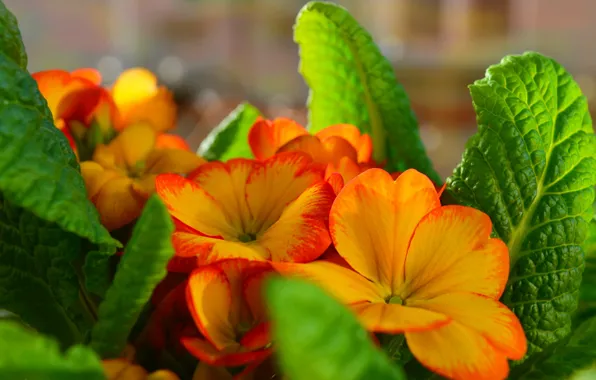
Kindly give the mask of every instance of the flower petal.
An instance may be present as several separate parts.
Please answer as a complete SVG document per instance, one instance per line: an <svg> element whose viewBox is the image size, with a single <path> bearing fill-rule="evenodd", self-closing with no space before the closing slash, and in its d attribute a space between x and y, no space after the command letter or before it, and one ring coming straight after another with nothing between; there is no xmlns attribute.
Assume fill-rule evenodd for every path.
<svg viewBox="0 0 596 380"><path fill-rule="evenodd" d="M90 161L85 161L80 164L81 173L83 177L89 199L93 200L107 182L122 175L112 170L107 170L96 162Z"/></svg>
<svg viewBox="0 0 596 380"><path fill-rule="evenodd" d="M186 298L192 316L202 335L219 351L229 349L237 346L236 338L234 328L230 321L233 297L231 286L227 276L223 270L216 266L212 265L199 268L191 273L189 277L186 293Z"/></svg>
<svg viewBox="0 0 596 380"><path fill-rule="evenodd" d="M504 305L498 301L479 295L467 293L453 293L439 296L429 300L416 302L421 307L447 315L457 322L475 331L484 337L510 359L519 360L525 356L527 349L527 342L524 331L516 315Z"/></svg>
<svg viewBox="0 0 596 380"><path fill-rule="evenodd" d="M322 163L326 164L331 161L331 154L317 137L308 134L299 136L289 141L280 147L275 153L277 154L287 152L301 152L309 155L314 162Z"/></svg>
<svg viewBox="0 0 596 380"><path fill-rule="evenodd" d="M400 305L398 304L388 304L383 301L370 303L370 302L351 305L351 309L356 313L361 323L370 331L382 333L395 334L410 331L424 331L434 329L449 323L450 318L443 314L421 308Z"/></svg>
<svg viewBox="0 0 596 380"><path fill-rule="evenodd" d="M186 174L198 168L198 167L206 162L203 158L192 152L178 149L166 148L168 149L154 149L148 156L145 163L145 173L160 174L165 173Z"/></svg>
<svg viewBox="0 0 596 380"><path fill-rule="evenodd" d="M256 351L238 352L232 352L230 353L219 351L208 342L202 339L194 337L182 337L181 342L188 351L202 362L215 366L237 367L246 365L257 361L261 361L271 355L272 349L265 349Z"/></svg>
<svg viewBox="0 0 596 380"><path fill-rule="evenodd" d="M217 366L213 366L201 361L197 366L192 378L192 380L233 380L233 376L229 373L225 367Z"/></svg>
<svg viewBox="0 0 596 380"><path fill-rule="evenodd" d="M295 276L303 278L316 284L330 293L341 302L345 304L353 304L367 302L383 302L391 294L385 290L348 267L329 260L318 260L312 262L303 264L293 263L278 263L274 262L271 264L277 272L287 276Z"/></svg>
<svg viewBox="0 0 596 380"><path fill-rule="evenodd" d="M344 183L344 179L340 173L337 173L333 172L329 174L324 175L326 176L325 177L332 188L336 196L343 189Z"/></svg>
<svg viewBox="0 0 596 380"><path fill-rule="evenodd" d="M483 337L475 331L453 321L447 325L433 330L418 332L406 332L405 336L409 349L418 361L433 371L447 378L466 380L483 380L506 379L509 371L509 366L506 356L493 346Z"/></svg>
<svg viewBox="0 0 596 380"><path fill-rule="evenodd" d="M509 275L509 258L505 244L489 238L492 228L492 223L487 215L473 208L461 206L444 206L429 213L417 226L411 241L406 260L406 267L405 271L408 297L419 299L427 299L450 292L468 291L495 297L500 297Z"/></svg>
<svg viewBox="0 0 596 380"><path fill-rule="evenodd" d="M101 73L97 69L91 68L81 68L75 70L71 72L71 77L81 78L85 79L97 86L101 85L102 80Z"/></svg>
<svg viewBox="0 0 596 380"><path fill-rule="evenodd" d="M293 201L309 187L318 182L323 180L323 174L319 167L313 165L312 160L308 155L298 152L288 152L275 155L253 169L247 179L245 191L246 200L253 219L252 225L248 226L244 231L258 234L264 232L279 219L286 205Z"/></svg>
<svg viewBox="0 0 596 380"><path fill-rule="evenodd" d="M267 318L267 312L263 297L263 285L265 280L274 273L272 267L267 263L256 267L249 272L246 271L242 287L243 289L242 293L252 317L252 319L258 323L265 321Z"/></svg>
<svg viewBox="0 0 596 380"><path fill-rule="evenodd" d="M171 215L185 224L206 235L211 236L218 236L230 238L235 237L236 232L227 220L226 216L222 211L221 205L201 187L194 182L176 174L162 174L157 176L156 183L156 191L167 206Z"/></svg>
<svg viewBox="0 0 596 380"><path fill-rule="evenodd" d="M117 159L117 163L128 168L133 168L137 163L145 161L154 149L156 140L156 134L151 127L146 124L137 124L129 126L125 129L107 146L109 150L113 151Z"/></svg>
<svg viewBox="0 0 596 380"><path fill-rule="evenodd" d="M269 332L270 330L270 326L269 322L263 322L255 326L244 335L239 343L245 348L251 350L256 350L264 348L270 345L271 341Z"/></svg>
<svg viewBox="0 0 596 380"><path fill-rule="evenodd" d="M339 174L343 178L344 184L350 181L364 171L362 169L358 164L348 157L343 157L336 163L330 163L327 165L325 177L328 178L333 174Z"/></svg>
<svg viewBox="0 0 596 380"><path fill-rule="evenodd" d="M63 97L72 91L75 91L83 88L94 87L94 84L86 79L78 77L73 77L70 73L63 70L49 70L33 73L32 76L37 82L39 90L48 103L48 106L54 117L54 119L58 119L57 114L58 106Z"/></svg>
<svg viewBox="0 0 596 380"><path fill-rule="evenodd" d="M333 190L327 182L321 182L308 188L284 209L278 220L261 235L257 237L257 241L269 254L272 261L309 262L314 260L324 253L331 243L328 228L328 215L335 196Z"/></svg>
<svg viewBox="0 0 596 380"><path fill-rule="evenodd" d="M155 95L158 89L157 78L151 71L143 68L131 68L122 72L115 82L112 88L113 97L118 106L134 104L148 99Z"/></svg>
<svg viewBox="0 0 596 380"><path fill-rule="evenodd" d="M330 158L327 162L339 162L340 158L346 157L355 162L358 162L357 152L355 148L347 141L343 138L338 136L331 136L321 140L321 142L328 154Z"/></svg>
<svg viewBox="0 0 596 380"><path fill-rule="evenodd" d="M348 124L338 124L336 125L329 126L316 133L316 136L323 140L329 137L334 136L341 137L350 143L356 150L358 155L357 158L357 162L369 162L372 154L372 140L368 134L361 134L359 130L356 126Z"/></svg>
<svg viewBox="0 0 596 380"><path fill-rule="evenodd" d="M254 156L258 160L264 160L274 155L278 149L289 141L299 136L308 134L305 128L294 121L286 118L278 118L272 121L261 118L260 117L251 128L248 135L248 141Z"/></svg>
<svg viewBox="0 0 596 380"><path fill-rule="evenodd" d="M179 149L183 150L190 151L190 148L187 142L180 136L172 134L162 133L157 136L156 145L154 146L158 149L169 148Z"/></svg>
<svg viewBox="0 0 596 380"><path fill-rule="evenodd" d="M129 177L113 178L106 182L102 187L95 200L95 205L99 212L102 224L110 231L120 228L132 222L139 217L146 200L136 195L132 188L132 181Z"/></svg>

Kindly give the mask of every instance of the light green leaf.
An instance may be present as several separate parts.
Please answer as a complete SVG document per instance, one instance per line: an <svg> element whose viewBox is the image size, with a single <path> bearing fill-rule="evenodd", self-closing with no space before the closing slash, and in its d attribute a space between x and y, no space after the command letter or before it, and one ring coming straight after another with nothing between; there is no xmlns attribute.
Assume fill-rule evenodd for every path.
<svg viewBox="0 0 596 380"><path fill-rule="evenodd" d="M381 162L387 159L387 169L391 171L402 171L408 168L414 168L424 173L437 183L441 183L441 178L434 170L419 136L418 124L404 89L397 81L392 65L382 54L370 35L344 8L329 2L310 2L300 12L296 21L294 37L300 48L300 72L310 88L309 105L309 128L312 133L331 125L345 123L356 125L363 133L371 135L374 148L374 159Z"/></svg>
<svg viewBox="0 0 596 380"><path fill-rule="evenodd" d="M405 376L399 367L392 365L384 354L373 345L369 335L358 322L355 316L346 308L314 285L296 279L274 278L267 284L266 297L271 316L273 337L282 370L291 380L310 380L405 379Z"/></svg>
<svg viewBox="0 0 596 380"><path fill-rule="evenodd" d="M16 18L6 7L3 2L0 0L0 51L5 54L24 70L27 70L27 57Z"/></svg>
<svg viewBox="0 0 596 380"><path fill-rule="evenodd" d="M562 341L522 365L515 368L512 372L510 377L514 379L527 380L556 380L565 379L570 376L575 375L590 367L596 363L596 344L593 343L596 339L596 317L586 321L574 330L572 335L564 341Z"/></svg>
<svg viewBox="0 0 596 380"><path fill-rule="evenodd" d="M144 306L148 302L155 287L166 276L166 265L174 254L171 238L174 228L173 223L166 207L155 194L150 198L134 228L132 237L126 247L112 285L107 292L105 300L100 304L97 324L93 328L91 345L103 358L110 358L119 356L125 347L128 336L139 316Z"/></svg>
<svg viewBox="0 0 596 380"><path fill-rule="evenodd" d="M259 110L247 103L242 103L233 111L215 128L211 132L200 145L197 154L208 160L214 160L225 161L234 158L252 158L253 156L248 141L248 133L250 129L260 115Z"/></svg>
<svg viewBox="0 0 596 380"><path fill-rule="evenodd" d="M80 289L80 281L71 263L80 257L80 238L59 228L56 224L45 221L3 199L0 194L0 281L0 309L6 309L20 316L22 320L40 332L54 336L65 346L83 341L86 333L90 330L94 320L93 311L89 307L84 294Z"/></svg>
<svg viewBox="0 0 596 380"><path fill-rule="evenodd" d="M26 329L14 322L0 321L0 379L29 380L102 380L106 378L100 361L96 354L88 348L80 345L74 346L62 353L58 343L52 339Z"/></svg>
<svg viewBox="0 0 596 380"><path fill-rule="evenodd" d="M528 356L538 352L569 334L571 327L571 314L576 309L584 262L582 247L592 212L596 179L596 143L586 99L570 74L554 60L535 53L527 53L520 56L509 56L487 70L485 78L474 83L470 88L479 127L478 133L468 142L462 161L448 180L448 191L461 204L471 206L486 212L493 221L495 234L508 244L511 260L510 276L502 301L514 311L523 324L529 343Z"/></svg>
<svg viewBox="0 0 596 380"><path fill-rule="evenodd" d="M580 294L579 305L576 317L576 321L581 321L585 319L596 315L596 218L593 218L590 222L586 240L584 243L585 259L585 269L583 275L583 280L580 287Z"/></svg>

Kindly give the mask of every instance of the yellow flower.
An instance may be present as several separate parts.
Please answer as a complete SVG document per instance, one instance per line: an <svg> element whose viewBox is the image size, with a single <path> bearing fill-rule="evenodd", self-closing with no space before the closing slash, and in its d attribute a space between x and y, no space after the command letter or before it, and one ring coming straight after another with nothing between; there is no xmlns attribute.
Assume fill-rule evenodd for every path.
<svg viewBox="0 0 596 380"><path fill-rule="evenodd" d="M167 173L185 174L195 169L205 162L202 158L187 150L156 147L158 133L150 126L145 123L132 125L123 130L114 140L107 145L98 145L93 156L93 160L81 162L81 169L86 185L89 198L96 206L100 214L102 223L110 230L118 229L134 221L139 215L147 199L155 190L155 179L158 174Z"/></svg>

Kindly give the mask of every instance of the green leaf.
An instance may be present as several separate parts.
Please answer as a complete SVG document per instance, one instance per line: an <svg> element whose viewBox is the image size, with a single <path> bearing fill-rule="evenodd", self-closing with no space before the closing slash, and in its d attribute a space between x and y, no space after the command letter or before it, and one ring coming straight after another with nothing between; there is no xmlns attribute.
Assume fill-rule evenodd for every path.
<svg viewBox="0 0 596 380"><path fill-rule="evenodd" d="M391 171L402 171L408 168L414 168L424 173L437 183L441 183L441 177L436 173L420 139L417 121L403 87L398 83L391 63L384 57L368 32L342 7L328 2L310 2L300 12L296 21L294 37L300 48L300 72L310 88L309 105L309 128L313 133L333 124L346 123L355 125L364 133L370 134L373 141L375 161L381 162L387 159L387 169Z"/></svg>
<svg viewBox="0 0 596 380"><path fill-rule="evenodd" d="M148 302L155 287L166 276L166 265L174 254L174 250L171 241L171 235L174 230L174 226L166 207L157 196L153 195L149 200L135 226L132 237L126 247L114 279L113 284L107 292L105 300L101 303L99 309L98 322L93 328L91 345L103 358L110 358L119 356L125 347L128 336L139 316L144 306Z"/></svg>
<svg viewBox="0 0 596 380"><path fill-rule="evenodd" d="M199 147L197 154L208 160L214 160L225 161L234 158L252 158L253 156L248 141L248 133L250 129L260 115L259 110L247 103L242 103L234 109L204 140Z"/></svg>
<svg viewBox="0 0 596 380"><path fill-rule="evenodd" d="M58 343L52 339L32 332L14 322L0 321L0 365L0 378L4 379L51 380L102 380L106 378L100 360L92 350L84 346L78 345L70 348L63 354Z"/></svg>
<svg viewBox="0 0 596 380"><path fill-rule="evenodd" d="M26 323L41 332L56 337L65 346L82 341L94 322L94 316L87 303L84 294L80 289L80 280L71 263L80 257L80 238L63 230L54 223L45 221L3 199L0 193L0 282L0 309L6 309L16 314Z"/></svg>
<svg viewBox="0 0 596 380"><path fill-rule="evenodd" d="M596 218L593 218L590 222L586 240L583 245L585 253L585 269L583 275L583 280L580 287L580 294L578 310L575 320L580 321L596 315Z"/></svg>
<svg viewBox="0 0 596 380"><path fill-rule="evenodd" d="M112 269L110 263L110 261L116 250L114 246L108 245L102 245L91 251L86 254L83 268L83 272L85 277L85 286L88 291L95 294L100 297L105 297L105 295L112 282Z"/></svg>
<svg viewBox="0 0 596 380"><path fill-rule="evenodd" d="M592 212L596 179L596 143L586 99L569 73L554 60L535 53L527 53L520 56L509 56L487 70L485 78L474 83L470 88L479 127L478 132L468 143L461 162L448 180L448 190L459 203L480 209L490 216L494 224L493 233L507 243L511 259L511 275L501 300L516 313L523 325L529 342L528 356L538 352L569 334L571 327L571 314L576 309L584 262L582 247Z"/></svg>
<svg viewBox="0 0 596 380"><path fill-rule="evenodd" d="M534 360L530 360L522 365L515 368L512 372L510 377L514 379L533 380L556 380L565 379L595 364L596 364L596 346L594 342L596 339L596 317L586 321L573 331L573 335L539 355Z"/></svg>
<svg viewBox="0 0 596 380"><path fill-rule="evenodd" d="M399 367L392 365L384 354L373 345L369 333L365 331L350 311L314 285L296 279L276 278L270 280L266 288L266 296L271 316L273 337L282 370L291 380L331 380L340 379L344 380L369 379L406 379Z"/></svg>
<svg viewBox="0 0 596 380"><path fill-rule="evenodd" d="M12 60L23 70L27 70L27 55L22 40L16 17L8 10L2 1L0 1L0 51L7 55Z"/></svg>

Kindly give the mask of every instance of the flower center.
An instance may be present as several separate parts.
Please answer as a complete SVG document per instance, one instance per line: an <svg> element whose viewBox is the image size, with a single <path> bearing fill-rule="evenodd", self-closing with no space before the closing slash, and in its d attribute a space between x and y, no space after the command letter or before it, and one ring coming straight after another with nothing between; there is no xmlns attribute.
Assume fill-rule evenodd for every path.
<svg viewBox="0 0 596 380"><path fill-rule="evenodd" d="M251 242L256 240L256 234L252 233L242 233L238 238L239 241L245 243Z"/></svg>
<svg viewBox="0 0 596 380"><path fill-rule="evenodd" d="M145 162L143 161L137 161L133 166L129 168L128 173L129 177L134 178L139 178L143 175L145 167Z"/></svg>
<svg viewBox="0 0 596 380"><path fill-rule="evenodd" d="M388 304L392 304L403 305L404 301L401 297L397 296L393 296L389 298L387 302Z"/></svg>

